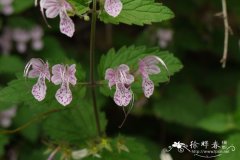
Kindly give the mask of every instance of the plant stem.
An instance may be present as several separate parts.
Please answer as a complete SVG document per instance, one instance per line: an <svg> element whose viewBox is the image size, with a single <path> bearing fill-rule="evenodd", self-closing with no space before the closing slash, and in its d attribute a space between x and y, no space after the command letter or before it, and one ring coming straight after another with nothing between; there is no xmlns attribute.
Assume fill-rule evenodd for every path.
<svg viewBox="0 0 240 160"><path fill-rule="evenodd" d="M91 29L90 46L90 80L91 90L93 105L94 113L95 115L96 125L98 136L102 135L101 134L99 115L97 107L96 96L95 86L94 73L94 59L95 47L95 43L96 25L97 13L96 8L97 4L97 0L93 0L92 18L91 23Z"/></svg>

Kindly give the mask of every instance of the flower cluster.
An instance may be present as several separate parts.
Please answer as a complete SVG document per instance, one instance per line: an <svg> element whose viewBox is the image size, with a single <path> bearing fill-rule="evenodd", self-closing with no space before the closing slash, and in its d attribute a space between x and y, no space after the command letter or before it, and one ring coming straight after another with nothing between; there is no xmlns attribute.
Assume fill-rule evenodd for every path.
<svg viewBox="0 0 240 160"><path fill-rule="evenodd" d="M27 46L30 41L31 43L32 50L33 49L37 51L42 49L43 47L43 43L42 39L43 35L43 30L40 26L36 26L29 30L28 30L20 28L7 28L9 27L4 28L3 32L0 38L0 47L2 48L2 52L5 54L9 54L12 48L12 46L13 40L16 44L16 48L19 53L23 53L27 51Z"/></svg>
<svg viewBox="0 0 240 160"><path fill-rule="evenodd" d="M108 84L110 89L114 86L116 87L116 90L114 95L114 99L115 103L119 106L128 106L131 101L133 98L133 93L131 89L131 85L134 81L134 76L128 71L130 71L129 67L125 64L121 64L121 65L114 69L112 68L107 69L105 73L105 80L108 80ZM136 76L141 75L142 79L142 87L145 97L149 98L153 93L154 91L154 84L152 80L150 79L149 75L159 74L161 71L159 66L158 65L160 62L167 70L167 67L164 62L163 60L156 56L148 56L138 61L140 62L139 63L139 67L137 73L136 71Z"/></svg>
<svg viewBox="0 0 240 160"><path fill-rule="evenodd" d="M76 85L77 80L75 76L76 69L76 65L74 64L70 66L66 65L57 64L52 67L52 77L49 70L49 66L48 62L45 63L42 59L32 58L27 64L24 71L24 77L33 78L38 78L38 80L36 84L32 87L32 93L35 98L39 101L41 101L45 98L46 94L47 88L45 81L45 79L50 80L53 84L57 85L61 85L61 86L57 91L55 95L55 97L59 103L65 106L71 103L72 99L72 93L69 86L70 84L75 85Z"/></svg>
<svg viewBox="0 0 240 160"><path fill-rule="evenodd" d="M56 18L58 15L60 18L60 22L59 27L61 32L69 37L72 37L75 31L75 26L71 18L69 17L68 12L74 13L73 7L65 0L39 0L39 1L40 9L45 20L45 16L44 16L45 14L47 18ZM120 14L121 11L123 6L121 1L119 0L105 0L104 7L105 11L111 16L116 17ZM35 0L35 5L37 5L38 1L38 0Z"/></svg>
<svg viewBox="0 0 240 160"><path fill-rule="evenodd" d="M1 9L1 13L3 13L5 15L11 15L14 11L13 7L12 6L13 0L0 0Z"/></svg>

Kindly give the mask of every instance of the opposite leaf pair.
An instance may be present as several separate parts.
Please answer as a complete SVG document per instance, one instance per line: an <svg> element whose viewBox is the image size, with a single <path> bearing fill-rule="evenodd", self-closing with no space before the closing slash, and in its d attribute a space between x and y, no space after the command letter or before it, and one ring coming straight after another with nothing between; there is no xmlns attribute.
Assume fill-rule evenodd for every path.
<svg viewBox="0 0 240 160"><path fill-rule="evenodd" d="M76 65L74 64L70 66L66 65L57 64L52 67L52 78L50 74L48 62L45 63L42 59L40 59L32 58L27 64L24 71L24 76L30 78L38 78L38 80L36 84L32 87L32 93L35 98L39 101L41 101L45 98L46 94L47 88L45 81L45 79L47 79L57 85L61 84L61 86L57 91L55 95L56 98L58 102L64 106L69 105L72 100L72 95L71 91L69 87L69 84L76 85L77 80L75 76L76 69Z"/></svg>
<svg viewBox="0 0 240 160"><path fill-rule="evenodd" d="M131 89L131 85L134 81L134 77L133 75L129 73L129 67L125 64L121 64L120 66L115 69L110 68L106 70L105 76L105 80L108 80L108 84L110 89L111 89L111 87L115 85L116 86L116 90L114 95L114 99L115 103L119 106L126 106L130 103L133 98L133 93ZM142 88L145 96L148 98L153 94L154 90L154 84L152 80L150 80L149 75L158 74L161 72L160 67L157 65L160 63L167 69L167 67L164 62L163 60L156 56L148 56L139 61L139 66L138 70L135 75L137 75L135 76L141 75L142 79Z"/></svg>

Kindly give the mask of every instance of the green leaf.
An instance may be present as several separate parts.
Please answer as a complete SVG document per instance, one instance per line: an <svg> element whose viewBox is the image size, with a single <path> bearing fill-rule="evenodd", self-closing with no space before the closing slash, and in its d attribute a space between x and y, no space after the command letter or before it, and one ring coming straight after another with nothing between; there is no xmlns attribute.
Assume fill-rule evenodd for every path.
<svg viewBox="0 0 240 160"><path fill-rule="evenodd" d="M159 3L155 3L154 0L121 0L123 4L123 8L120 14L116 18L112 17L105 12L105 10L102 11L99 16L100 20L106 23L111 23L116 24L123 23L131 25L131 24L142 25L146 24L150 24L154 22L159 22L170 19L174 17L174 13L168 8Z"/></svg>
<svg viewBox="0 0 240 160"><path fill-rule="evenodd" d="M32 107L26 106L19 106L18 108L16 117L14 117L13 122L15 128L19 127L25 124L31 120L37 114L43 112L41 108ZM20 131L21 135L26 139L32 142L36 142L40 133L40 124L35 122L28 127Z"/></svg>
<svg viewBox="0 0 240 160"><path fill-rule="evenodd" d="M47 159L49 155L45 154L44 153L45 150L44 149L39 147L39 143L37 146L38 148L27 145L24 145L24 147L21 147L19 152L18 154L19 160L45 160Z"/></svg>
<svg viewBox="0 0 240 160"><path fill-rule="evenodd" d="M34 4L34 0L14 0L12 6L13 4L14 13L16 14L26 10L27 9L33 6Z"/></svg>
<svg viewBox="0 0 240 160"><path fill-rule="evenodd" d="M218 133L222 133L230 131L238 128L236 124L235 118L233 112L232 110L231 112L231 107L232 99L229 98L225 96L219 96L211 101L207 106L206 111L204 115L199 121L197 125L199 127L208 131Z"/></svg>
<svg viewBox="0 0 240 160"><path fill-rule="evenodd" d="M0 135L0 158L4 153L4 148L5 146L8 142L8 137L4 135Z"/></svg>
<svg viewBox="0 0 240 160"><path fill-rule="evenodd" d="M0 73L11 74L16 74L14 73L19 72L23 70L24 66L24 65L21 59L15 56L0 56Z"/></svg>
<svg viewBox="0 0 240 160"><path fill-rule="evenodd" d="M147 48L143 46L135 47L136 46L131 46L129 47L123 47L116 52L115 50L111 49L107 54L102 56L98 67L98 71L101 79L104 79L105 73L108 68L115 68L122 64L127 64L130 68L132 73L136 72L138 69L138 64L140 59L148 55L155 55L161 58L165 63L168 68L170 76L177 72L183 67L180 61L176 58L170 53L166 51L161 51L157 48ZM157 86L159 82L160 83L168 81L169 76L165 68L160 65L159 66L162 71L159 75L154 75L150 77L154 82ZM133 84L132 89L135 93L142 93L141 88L141 78L136 78L136 80ZM113 89L112 91L108 88L107 81L104 81L104 85L101 86L101 92L105 95L110 96L108 95L113 95Z"/></svg>
<svg viewBox="0 0 240 160"><path fill-rule="evenodd" d="M86 140L93 138L97 136L96 123L95 125L94 113L92 105L86 102L86 98L85 101L81 100L81 102L77 105L70 109L66 110L63 111L53 115L46 119L43 126L44 132L44 134L48 136L53 140L59 141L62 142L67 142L73 144L81 144L86 142ZM103 113L100 114L100 119L101 127L102 131L105 131L106 122L105 117Z"/></svg>
<svg viewBox="0 0 240 160"><path fill-rule="evenodd" d="M203 129L213 132L220 133L226 132L237 128L236 127L232 114L214 114L214 115L207 117L202 120L198 123L198 126Z"/></svg>
<svg viewBox="0 0 240 160"><path fill-rule="evenodd" d="M167 91L164 92L164 96L160 98L156 99L156 101L154 105L153 113L158 117L163 119L169 122L177 123L185 126L192 127L197 127L196 124L204 115L204 110L205 110L203 101L201 97L191 85L190 85L184 84L186 85L174 86L169 86Z"/></svg>
<svg viewBox="0 0 240 160"><path fill-rule="evenodd" d="M80 16L90 10L89 5L89 3L92 1L88 0L68 0L69 3L73 6L75 13L79 16Z"/></svg>
<svg viewBox="0 0 240 160"><path fill-rule="evenodd" d="M222 154L222 155L217 158L217 160L238 160L240 156L239 148L240 144L240 134L238 133L234 134L233 134L228 137L226 141L228 146L228 147L231 146L231 145L235 147L235 148L234 152L232 149L234 148L229 148L229 152L229 153Z"/></svg>

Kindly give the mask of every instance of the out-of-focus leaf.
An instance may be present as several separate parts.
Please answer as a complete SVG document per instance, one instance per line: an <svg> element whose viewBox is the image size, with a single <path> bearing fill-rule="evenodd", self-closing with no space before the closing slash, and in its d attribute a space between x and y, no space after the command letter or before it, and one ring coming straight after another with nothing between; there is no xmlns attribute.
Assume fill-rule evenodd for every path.
<svg viewBox="0 0 240 160"><path fill-rule="evenodd" d="M236 124L235 124L233 116L230 114L215 114L206 118L205 118L198 123L198 126L203 129L210 131L219 133L226 132L231 130L236 129Z"/></svg>
<svg viewBox="0 0 240 160"><path fill-rule="evenodd" d="M14 13L16 14L26 10L27 9L33 6L34 6L34 0L14 0L12 6L13 4Z"/></svg>
<svg viewBox="0 0 240 160"><path fill-rule="evenodd" d="M4 153L4 148L5 146L8 142L8 137L4 135L0 135L0 158Z"/></svg>
<svg viewBox="0 0 240 160"><path fill-rule="evenodd" d="M154 0L121 0L123 4L123 8L120 14L116 17L112 17L105 12L105 10L102 11L99 16L100 20L106 23L111 23L116 24L123 23L131 25L131 24L142 25L146 24L150 24L154 22L159 22L170 19L174 17L174 13L168 8L159 3L155 3Z"/></svg>
<svg viewBox="0 0 240 160"><path fill-rule="evenodd" d="M36 23L33 21L29 19L24 18L24 17L19 16L15 16L11 18L10 18L8 23L9 27L13 28L11 29L19 28L30 31L35 25L36 27Z"/></svg>
<svg viewBox="0 0 240 160"><path fill-rule="evenodd" d="M14 127L19 127L25 124L31 120L37 114L42 112L41 110L43 109L39 108L26 106L19 106L18 108L16 117L13 119ZM40 128L39 123L35 122L26 128L20 131L20 132L23 136L23 137L32 142L36 142L38 138L40 132Z"/></svg>
<svg viewBox="0 0 240 160"><path fill-rule="evenodd" d="M238 128L235 119L232 109L232 99L223 96L219 96L211 101L207 106L207 108L204 115L202 119L200 119L197 125L201 128L211 132L220 133L222 133L230 131Z"/></svg>
<svg viewBox="0 0 240 160"><path fill-rule="evenodd" d="M229 151L229 153L223 154L216 159L219 160L238 160L240 156L239 148L240 144L240 135L238 132L237 134L233 134L229 136L226 140L227 144L228 147L233 146L235 147L235 150L233 150L234 148L232 147L228 149Z"/></svg>
<svg viewBox="0 0 240 160"><path fill-rule="evenodd" d="M19 72L23 70L24 66L24 65L21 59L15 56L0 56L0 73L11 74L16 74L14 73Z"/></svg>
<svg viewBox="0 0 240 160"><path fill-rule="evenodd" d="M153 111L156 116L165 120L169 122L179 123L180 124L191 127L196 127L197 122L204 116L204 110L207 109L203 107L204 105L203 99L201 97L192 86L188 85L182 85L180 86L176 86L169 88L168 88L167 92L164 92L164 96L160 98L155 102Z"/></svg>
<svg viewBox="0 0 240 160"><path fill-rule="evenodd" d="M38 148L40 147L36 148L34 146L34 148L30 146L25 146L23 147L22 147L19 153L19 160L34 160L32 159L37 160L46 160L49 155L44 154L44 151L46 151L42 148Z"/></svg>

